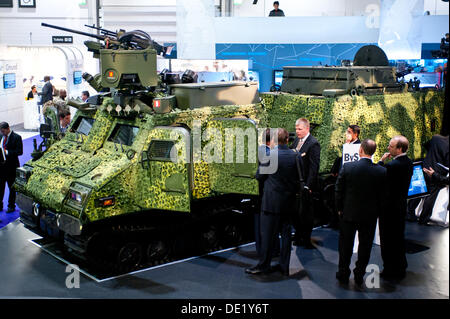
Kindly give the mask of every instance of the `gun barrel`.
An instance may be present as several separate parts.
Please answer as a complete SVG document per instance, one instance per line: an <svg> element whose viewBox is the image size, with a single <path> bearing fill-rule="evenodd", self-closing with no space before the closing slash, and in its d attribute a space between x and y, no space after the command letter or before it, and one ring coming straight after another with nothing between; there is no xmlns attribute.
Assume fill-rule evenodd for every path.
<svg viewBox="0 0 450 319"><path fill-rule="evenodd" d="M106 29L100 28L102 27L97 27L94 25L89 25L85 24L86 27L101 31L103 34L111 36L117 37L117 33Z"/></svg>
<svg viewBox="0 0 450 319"><path fill-rule="evenodd" d="M105 40L105 36L98 35L80 31L58 26L45 23L41 23L41 26L47 27L59 30L68 32L82 35L95 38L101 40Z"/></svg>

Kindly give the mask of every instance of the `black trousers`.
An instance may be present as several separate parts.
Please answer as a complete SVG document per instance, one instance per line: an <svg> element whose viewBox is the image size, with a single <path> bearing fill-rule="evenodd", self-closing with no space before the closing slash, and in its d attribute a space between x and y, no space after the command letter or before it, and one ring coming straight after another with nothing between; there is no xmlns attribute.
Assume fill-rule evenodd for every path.
<svg viewBox="0 0 450 319"><path fill-rule="evenodd" d="M296 218L295 224L296 234L295 239L301 241L310 242L314 221L314 208L312 196L309 192L305 191L302 196L301 204L297 212L298 212Z"/></svg>
<svg viewBox="0 0 450 319"><path fill-rule="evenodd" d="M280 214L273 214L266 212L262 212L260 216L260 225L261 243L258 267L264 271L269 271L275 248L276 239L281 233L281 242L279 263L283 271L288 272L291 252L291 228L289 216Z"/></svg>
<svg viewBox="0 0 450 319"><path fill-rule="evenodd" d="M254 216L254 228L255 246L258 257L261 256L261 214L263 213L259 212L261 213L255 213ZM280 241L279 236L275 236L274 241L274 245L273 254L274 256L279 255L280 251Z"/></svg>
<svg viewBox="0 0 450 319"><path fill-rule="evenodd" d="M406 206L404 211L388 211L383 213L379 218L381 253L383 261L383 272L391 274L403 274L408 266L406 257L405 236L404 237L405 229L405 222Z"/></svg>
<svg viewBox="0 0 450 319"><path fill-rule="evenodd" d="M376 220L368 223L360 223L345 221L341 217L340 223L339 246L339 273L343 276L350 276L351 272L350 269L351 258L353 253L354 239L357 230L358 232L358 238L359 242L358 251L358 258L354 272L355 276L364 276L370 257L374 237L376 229Z"/></svg>
<svg viewBox="0 0 450 319"><path fill-rule="evenodd" d="M15 205L16 193L12 187L15 180L15 173L14 175L10 174L0 174L0 195L2 200L0 204L0 207L3 208L3 199L5 190L5 186L6 182L8 184L9 192L8 204L8 208L15 208ZM4 169L1 166L0 169Z"/></svg>

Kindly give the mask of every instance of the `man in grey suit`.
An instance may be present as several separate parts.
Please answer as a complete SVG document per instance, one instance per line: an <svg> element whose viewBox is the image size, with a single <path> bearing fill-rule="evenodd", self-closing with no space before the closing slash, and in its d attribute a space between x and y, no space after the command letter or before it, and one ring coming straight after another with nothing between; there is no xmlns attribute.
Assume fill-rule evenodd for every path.
<svg viewBox="0 0 450 319"><path fill-rule="evenodd" d="M371 156L375 153L376 147L376 143L372 140L366 139L361 143L361 147L359 152L360 160L356 162L350 162L343 165L338 177L335 188L335 196L336 206L340 219L339 252L339 269L336 276L340 283L347 284L351 273L349 268L353 251L354 239L357 230L358 232L359 245L358 248L358 258L354 271L354 280L357 285L362 285L363 280L370 257L378 217L383 208L383 204L386 184L386 168L372 162Z"/></svg>

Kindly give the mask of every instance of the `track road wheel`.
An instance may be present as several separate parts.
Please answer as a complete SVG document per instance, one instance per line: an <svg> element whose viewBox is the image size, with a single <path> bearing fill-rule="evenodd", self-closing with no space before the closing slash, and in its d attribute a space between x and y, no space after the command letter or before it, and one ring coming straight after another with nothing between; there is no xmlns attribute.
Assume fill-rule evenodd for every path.
<svg viewBox="0 0 450 319"><path fill-rule="evenodd" d="M241 229L236 224L232 223L226 225L223 231L223 233L222 246L226 248L233 247L240 244L244 240L243 235Z"/></svg>
<svg viewBox="0 0 450 319"><path fill-rule="evenodd" d="M161 239L155 239L151 241L148 243L146 251L147 261L150 265L156 265L164 262L168 260L170 256L172 249L171 245L167 240Z"/></svg>
<svg viewBox="0 0 450 319"><path fill-rule="evenodd" d="M139 266L142 259L142 250L141 246L137 243L133 242L127 242L122 245L118 251L117 256L117 264L121 270L126 271L135 269Z"/></svg>
<svg viewBox="0 0 450 319"><path fill-rule="evenodd" d="M219 248L219 236L217 227L214 225L209 225L205 227L204 227L202 233L201 231L200 240L200 246L204 253L205 252L210 252L214 250Z"/></svg>

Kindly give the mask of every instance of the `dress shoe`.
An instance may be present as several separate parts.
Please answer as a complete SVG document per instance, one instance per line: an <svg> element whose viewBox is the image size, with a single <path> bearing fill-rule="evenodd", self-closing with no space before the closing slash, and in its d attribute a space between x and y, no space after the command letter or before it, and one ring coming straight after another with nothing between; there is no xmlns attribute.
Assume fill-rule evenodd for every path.
<svg viewBox="0 0 450 319"><path fill-rule="evenodd" d="M270 268L271 272L279 272L284 276L288 277L289 275L289 270L283 270L280 264L278 264Z"/></svg>
<svg viewBox="0 0 450 319"><path fill-rule="evenodd" d="M395 272L391 272L383 271L380 273L380 277L385 280L390 281L399 281L405 278L406 277L406 273L405 271Z"/></svg>
<svg viewBox="0 0 450 319"><path fill-rule="evenodd" d="M360 287L362 286L364 281L364 277L362 276L355 276L354 279L355 284Z"/></svg>
<svg viewBox="0 0 450 319"><path fill-rule="evenodd" d="M254 267L245 269L245 272L248 274L257 275L265 273L265 271L257 266Z"/></svg>
<svg viewBox="0 0 450 319"><path fill-rule="evenodd" d="M341 273L337 272L336 275L336 277L341 284L345 284L345 285L349 283L349 275L345 276Z"/></svg>
<svg viewBox="0 0 450 319"><path fill-rule="evenodd" d="M13 213L15 210L15 208L8 208L6 211L6 213Z"/></svg>

